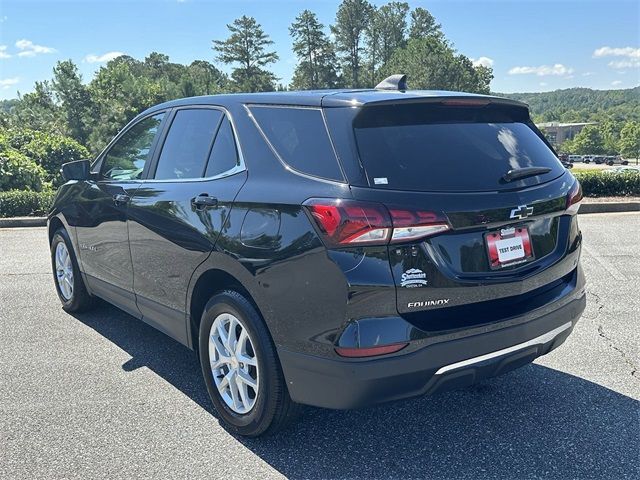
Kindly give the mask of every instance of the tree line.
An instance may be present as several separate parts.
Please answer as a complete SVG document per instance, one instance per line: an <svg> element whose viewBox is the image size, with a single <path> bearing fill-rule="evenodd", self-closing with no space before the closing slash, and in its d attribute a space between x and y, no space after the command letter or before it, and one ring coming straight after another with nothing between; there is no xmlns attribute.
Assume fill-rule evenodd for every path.
<svg viewBox="0 0 640 480"><path fill-rule="evenodd" d="M22 128L68 136L85 146L94 154L100 151L119 129L139 112L155 104L180 97L231 92L254 92L293 89L355 88L372 87L387 76L396 73L408 73L412 88L441 89L488 93L493 74L491 68L474 65L469 58L457 52L429 11L420 7L411 10L406 2L393 1L377 8L366 0L344 0L339 6L333 23L327 27L320 22L316 14L308 9L300 12L290 26L289 31L297 63L290 85L283 85L270 68L279 58L273 47L274 43L255 18L243 15L228 25L228 38L212 40L213 61L197 60L188 65L172 63L167 55L155 51L141 61L124 54L101 67L89 83L85 84L75 64L70 60L58 62L53 71L53 79L36 82L32 93L27 93L12 101L4 102L0 111L0 126L7 128ZM223 65L228 67L229 75L219 69Z"/></svg>

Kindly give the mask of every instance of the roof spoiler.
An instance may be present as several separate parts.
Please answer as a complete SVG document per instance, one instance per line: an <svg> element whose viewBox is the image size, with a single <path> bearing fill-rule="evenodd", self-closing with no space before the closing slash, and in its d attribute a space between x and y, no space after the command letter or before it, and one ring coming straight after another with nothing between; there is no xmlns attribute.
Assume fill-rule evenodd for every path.
<svg viewBox="0 0 640 480"><path fill-rule="evenodd" d="M407 74L396 74L388 77L376 85L375 89L386 90L391 90L404 91L408 90L407 79Z"/></svg>

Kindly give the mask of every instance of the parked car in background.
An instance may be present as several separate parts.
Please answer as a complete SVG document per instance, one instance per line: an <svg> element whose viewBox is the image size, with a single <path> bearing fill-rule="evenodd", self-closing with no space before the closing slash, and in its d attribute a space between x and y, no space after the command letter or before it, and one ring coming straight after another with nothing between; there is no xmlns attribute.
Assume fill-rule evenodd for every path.
<svg viewBox="0 0 640 480"><path fill-rule="evenodd" d="M628 161L623 159L621 155L617 155L613 156L609 156L605 157L605 162L606 164L611 166L616 164L623 165L627 165Z"/></svg>
<svg viewBox="0 0 640 480"><path fill-rule="evenodd" d="M235 433L252 437L276 431L293 419L299 403L342 410L463 387L524 365L560 346L572 331L586 306L585 280L580 261L582 236L576 217L582 196L580 184L559 162L547 140L531 120L527 105L510 99L452 92L407 91L403 79L393 76L375 89L220 95L180 99L149 108L130 122L94 160L65 164L61 170L67 182L60 188L47 222L54 284L63 308L72 313L90 308L95 297L103 298L197 352L205 386L222 422Z"/></svg>
<svg viewBox="0 0 640 480"><path fill-rule="evenodd" d="M569 155L567 160L572 163L576 162L580 162L582 159L583 158L579 155Z"/></svg>
<svg viewBox="0 0 640 480"><path fill-rule="evenodd" d="M593 160L593 156L591 155L583 155L582 158L582 162L586 164L588 164L592 162Z"/></svg>
<svg viewBox="0 0 640 480"><path fill-rule="evenodd" d="M606 158L605 156L601 156L597 155L599 156L594 156L593 159L592 159L595 164L604 164L606 160Z"/></svg>

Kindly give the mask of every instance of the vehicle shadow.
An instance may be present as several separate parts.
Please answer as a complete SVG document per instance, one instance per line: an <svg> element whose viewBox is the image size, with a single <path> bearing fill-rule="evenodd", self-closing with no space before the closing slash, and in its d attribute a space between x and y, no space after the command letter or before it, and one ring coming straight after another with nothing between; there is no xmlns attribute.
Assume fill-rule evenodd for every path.
<svg viewBox="0 0 640 480"><path fill-rule="evenodd" d="M238 440L285 476L291 478L568 478L638 478L640 442L640 402L589 381L538 365L530 365L501 377L483 382L472 388L355 411L335 411L306 407L302 419L287 430L269 438ZM122 366L127 371L146 366L215 416L201 377L199 365L193 353L156 330L113 307L103 304L90 313L76 315L77 319L129 353L132 358Z"/></svg>

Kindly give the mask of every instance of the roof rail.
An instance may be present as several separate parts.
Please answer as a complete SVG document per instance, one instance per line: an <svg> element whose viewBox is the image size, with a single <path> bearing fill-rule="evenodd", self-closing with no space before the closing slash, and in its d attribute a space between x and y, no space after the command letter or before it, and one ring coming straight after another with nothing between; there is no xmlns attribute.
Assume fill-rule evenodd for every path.
<svg viewBox="0 0 640 480"><path fill-rule="evenodd" d="M375 89L388 90L393 90L404 91L408 90L407 79L407 74L396 74L390 76L386 78L377 85L376 85Z"/></svg>

